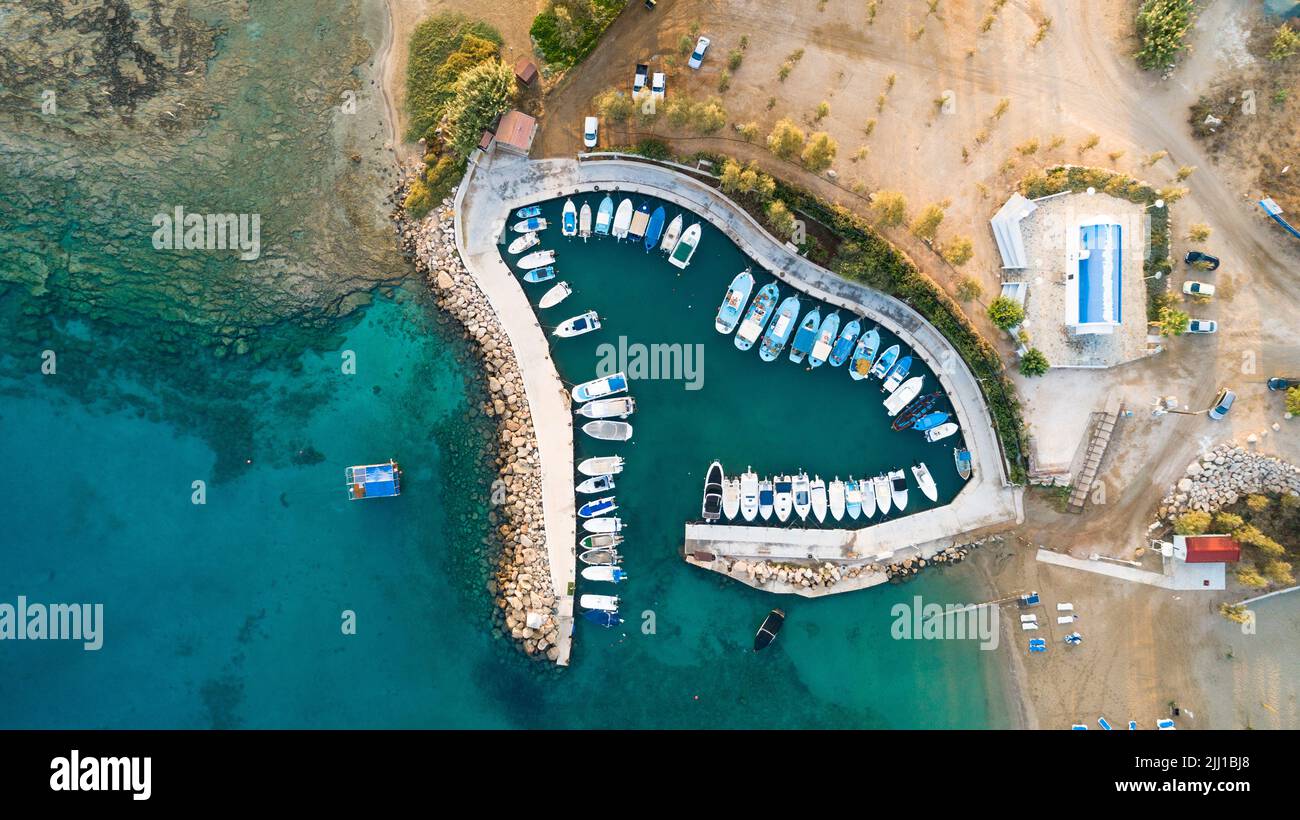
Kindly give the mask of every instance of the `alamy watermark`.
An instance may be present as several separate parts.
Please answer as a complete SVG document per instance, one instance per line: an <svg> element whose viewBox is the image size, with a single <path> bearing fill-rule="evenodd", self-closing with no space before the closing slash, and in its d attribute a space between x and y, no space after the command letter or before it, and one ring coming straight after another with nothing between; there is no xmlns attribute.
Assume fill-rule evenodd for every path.
<svg viewBox="0 0 1300 820"><path fill-rule="evenodd" d="M704 344L628 343L627 336L619 336L617 344L605 342L596 348L597 362L596 377L605 377L621 371L625 373L629 381L646 380L675 380L685 382L685 390L693 391L703 388L703 376Z"/></svg>
<svg viewBox="0 0 1300 820"><path fill-rule="evenodd" d="M998 607L991 605L979 605L924 603L920 595L914 596L912 604L899 602L891 608L891 614L894 618L891 628L891 636L896 640L979 640L981 650L996 650L1000 639Z"/></svg>
<svg viewBox="0 0 1300 820"><path fill-rule="evenodd" d="M29 603L26 596L18 595L16 605L6 602L0 604L0 640L81 640L85 651L98 651L103 645L103 604L51 604Z"/></svg>
<svg viewBox="0 0 1300 820"><path fill-rule="evenodd" d="M256 260L260 255L260 214L234 213L215 214L187 213L182 206L177 205L171 213L159 212L151 219L155 230L152 236L153 248L160 250L238 250L240 259L246 261Z"/></svg>

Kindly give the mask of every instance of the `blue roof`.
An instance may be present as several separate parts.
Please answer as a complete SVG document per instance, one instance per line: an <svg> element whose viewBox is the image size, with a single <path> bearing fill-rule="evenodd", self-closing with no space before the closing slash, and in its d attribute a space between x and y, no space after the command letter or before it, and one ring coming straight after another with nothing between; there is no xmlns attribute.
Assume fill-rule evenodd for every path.
<svg viewBox="0 0 1300 820"><path fill-rule="evenodd" d="M391 463L384 464L347 467L346 474L350 497L354 499L364 498L396 496L400 494L400 474L395 464Z"/></svg>
<svg viewBox="0 0 1300 820"><path fill-rule="evenodd" d="M1091 252L1078 260L1078 275L1079 323L1119 323L1121 319L1122 293L1121 285L1122 275L1121 227L1116 224L1080 226L1080 248ZM1110 313L1105 308L1105 286L1109 277L1112 296Z"/></svg>

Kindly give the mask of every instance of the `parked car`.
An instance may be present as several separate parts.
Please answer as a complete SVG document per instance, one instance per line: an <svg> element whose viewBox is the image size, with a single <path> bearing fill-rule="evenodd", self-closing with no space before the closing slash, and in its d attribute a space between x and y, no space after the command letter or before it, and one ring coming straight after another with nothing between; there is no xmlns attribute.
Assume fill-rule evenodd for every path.
<svg viewBox="0 0 1300 820"><path fill-rule="evenodd" d="M708 37L702 36L698 40L695 49L688 62L688 66L692 69L700 69L705 54L711 43Z"/></svg>
<svg viewBox="0 0 1300 820"><path fill-rule="evenodd" d="M1211 284L1193 280L1185 282L1182 293L1190 295L1206 297L1207 298L1214 296L1215 292L1215 286Z"/></svg>
<svg viewBox="0 0 1300 820"><path fill-rule="evenodd" d="M590 148L596 147L598 139L598 119L594 116L589 116L585 118L583 132L583 142L585 147Z"/></svg>
<svg viewBox="0 0 1300 820"><path fill-rule="evenodd" d="M636 64L634 76L633 89L633 97L637 95L645 88L649 74L649 67L645 64Z"/></svg>
<svg viewBox="0 0 1300 820"><path fill-rule="evenodd" d="M1187 332L1204 334L1215 333L1217 330L1217 324L1216 320L1194 319L1189 322Z"/></svg>
<svg viewBox="0 0 1300 820"><path fill-rule="evenodd" d="M1218 420L1222 419L1228 414L1236 398L1235 394L1231 389L1224 388L1220 392L1213 407L1207 411L1208 416L1213 419Z"/></svg>
<svg viewBox="0 0 1300 820"><path fill-rule="evenodd" d="M663 100L665 97L665 74L662 72L656 72L653 76L651 86L652 95L657 100Z"/></svg>
<svg viewBox="0 0 1300 820"><path fill-rule="evenodd" d="M1220 261L1217 257L1198 251L1189 251L1185 256L1185 263L1192 265L1200 265L1204 270L1213 271L1219 267Z"/></svg>
<svg viewBox="0 0 1300 820"><path fill-rule="evenodd" d="M1274 391L1284 391L1296 387L1300 387L1300 377L1275 377L1269 379L1267 383L1268 389Z"/></svg>

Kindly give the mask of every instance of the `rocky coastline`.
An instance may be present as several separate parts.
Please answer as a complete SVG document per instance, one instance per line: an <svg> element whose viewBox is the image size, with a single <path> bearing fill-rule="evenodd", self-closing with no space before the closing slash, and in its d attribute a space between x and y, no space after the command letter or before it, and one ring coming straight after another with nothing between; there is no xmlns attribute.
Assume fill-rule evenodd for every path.
<svg viewBox="0 0 1300 820"><path fill-rule="evenodd" d="M927 557L917 556L890 563L837 564L832 562L801 563L719 558L715 569L759 588L774 587L780 589L787 587L806 589L829 588L841 583L870 586L867 582L874 577L877 583L906 581L927 567L958 563L966 559L973 550L989 540L1001 541L1000 535L967 543L949 546Z"/></svg>
<svg viewBox="0 0 1300 820"><path fill-rule="evenodd" d="M1184 475L1160 502L1156 515L1161 519L1170 519L1189 511L1213 512L1236 503L1248 494L1300 494L1300 468L1273 456L1264 455L1230 443L1220 445L1189 464Z"/></svg>
<svg viewBox="0 0 1300 820"><path fill-rule="evenodd" d="M525 656L556 661L559 623L545 540L540 467L534 425L513 347L489 302L461 260L455 242L452 198L447 199L419 220L410 219L399 207L394 216L402 249L411 256L418 272L429 285L439 309L456 320L477 352L486 378L489 399L480 409L495 422L497 430L496 479L491 489L500 554L488 591L494 597L493 634L508 636ZM394 196L399 204L404 198L404 189Z"/></svg>

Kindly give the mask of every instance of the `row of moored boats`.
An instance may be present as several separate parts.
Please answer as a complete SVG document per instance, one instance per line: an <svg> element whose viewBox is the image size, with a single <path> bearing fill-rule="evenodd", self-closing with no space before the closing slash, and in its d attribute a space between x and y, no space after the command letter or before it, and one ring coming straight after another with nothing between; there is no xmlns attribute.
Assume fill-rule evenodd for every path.
<svg viewBox="0 0 1300 820"><path fill-rule="evenodd" d="M710 523L725 519L752 522L758 519L786 522L794 515L805 522L811 515L819 523L824 523L828 515L836 521L873 518L878 512L882 518L894 510L901 512L908 506L909 490L906 471L899 469L870 478L841 480L837 477L828 483L815 474L811 479L806 472L761 478L749 468L739 478L726 476L720 462L714 460L706 475L702 513L703 521ZM931 501L938 501L937 486L925 462L917 462L910 468L917 489Z"/></svg>

